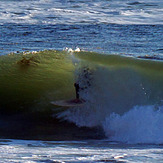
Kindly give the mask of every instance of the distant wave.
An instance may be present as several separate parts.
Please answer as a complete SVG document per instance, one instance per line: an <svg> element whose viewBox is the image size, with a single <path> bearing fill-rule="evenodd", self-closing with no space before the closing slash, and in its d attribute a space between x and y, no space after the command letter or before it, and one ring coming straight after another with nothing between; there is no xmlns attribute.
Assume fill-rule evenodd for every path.
<svg viewBox="0 0 163 163"><path fill-rule="evenodd" d="M57 1L53 0L43 1L45 0L27 1L28 0L16 1L16 4L14 0L12 1L1 1L0 24L10 23L27 24L96 24L105 23L128 24L163 24L162 20L163 14L163 5L162 1L158 0L153 2L149 1L141 1L130 2L126 0L124 1L103 1L105 0L100 1L96 0L97 1L88 1L90 2L82 1L63 1L59 0Z"/></svg>

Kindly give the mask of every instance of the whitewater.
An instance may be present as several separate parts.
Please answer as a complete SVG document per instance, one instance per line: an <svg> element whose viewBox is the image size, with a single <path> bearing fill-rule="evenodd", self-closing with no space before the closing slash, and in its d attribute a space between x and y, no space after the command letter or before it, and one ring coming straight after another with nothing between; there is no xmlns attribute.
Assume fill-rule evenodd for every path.
<svg viewBox="0 0 163 163"><path fill-rule="evenodd" d="M162 0L113 0L106 1L102 0L10 0L11 1L0 0L0 120L0 162L120 162L162 162L163 156L163 130L162 126L163 120L163 20L163 4ZM86 101L83 106L68 109L55 107L50 104L51 101L75 98L74 82L78 82L81 86L80 97Z"/></svg>

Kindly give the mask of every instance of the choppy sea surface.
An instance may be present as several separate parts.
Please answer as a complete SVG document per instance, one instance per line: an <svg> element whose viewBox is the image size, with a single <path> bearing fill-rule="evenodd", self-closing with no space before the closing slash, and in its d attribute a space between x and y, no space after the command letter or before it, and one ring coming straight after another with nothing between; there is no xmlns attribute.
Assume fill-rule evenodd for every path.
<svg viewBox="0 0 163 163"><path fill-rule="evenodd" d="M69 162L67 163L74 162L78 163L83 162L91 162L89 163L97 162L101 162L99 163L106 162L162 162L162 146L146 145L131 145L121 144L105 141L60 141L53 141L49 142L43 141L34 141L12 140L6 140L6 142L1 141L0 151L1 155L0 161L3 162L33 162L31 163L38 162L43 162L47 163L56 162Z"/></svg>
<svg viewBox="0 0 163 163"><path fill-rule="evenodd" d="M81 74L81 69L87 65L89 69L93 69L93 76L92 91L82 93L83 98L89 99L90 104L79 109L74 110L72 109L57 114L57 118L73 123L79 128L84 127L92 128L100 126L104 132L105 138L101 140L89 140L91 139L72 141L56 141L24 140L23 137L29 139L27 135L33 131L28 128L34 125L26 121L29 116L12 115L12 112L5 118L4 113L0 115L1 133L3 139L0 140L0 162L162 162L163 158L163 130L162 126L163 120L163 65L162 61L163 53L163 0L55 0L0 0L0 57L13 52L29 52L55 49L56 50L62 50L67 47L74 49L78 47L82 50L86 52L86 54L79 56L72 55L71 60L78 65L75 71L79 76L81 82L84 86L87 84ZM67 80L70 88L72 83L71 78L73 76L71 67L66 61L61 70L57 67L55 72L52 62L52 55L46 58L41 58L37 69L33 68L25 69L21 70L11 66L10 62L10 58L4 60L0 58L0 78L0 89L3 93L0 96L0 109L5 110L7 106L7 113L13 109L9 108L15 103L15 107L28 108L38 101L35 96L42 95L39 100L36 110L44 107L43 100L48 101L49 94L54 95L63 94L58 87L65 87ZM5 137L5 131L11 132L20 127L27 134L22 136L22 140L8 139L10 136ZM156 60L131 60L119 56L129 56L141 58L156 59ZM44 123L36 124L38 132ZM70 90L66 89L64 93L70 95ZM89 54L91 51L99 53L94 55ZM8 130L3 128L10 126ZM63 125L61 133L64 133ZM47 95L45 100L42 96ZM43 120L38 117L37 121ZM32 118L33 123L37 123ZM65 68L67 66L67 73ZM26 128L21 127L25 125Z"/></svg>
<svg viewBox="0 0 163 163"><path fill-rule="evenodd" d="M5 1L1 0L0 13L0 54L4 54L15 51L35 50L54 49L61 50L66 47L75 48L77 46L85 50L103 52L115 54L154 55L162 54L162 37L163 26L162 28L163 20L162 21L163 14L163 2L159 0L154 1L150 0L142 0L138 1L130 0L111 0L107 1L95 0L96 1L89 0L85 1L57 0L25 0L15 0Z"/></svg>

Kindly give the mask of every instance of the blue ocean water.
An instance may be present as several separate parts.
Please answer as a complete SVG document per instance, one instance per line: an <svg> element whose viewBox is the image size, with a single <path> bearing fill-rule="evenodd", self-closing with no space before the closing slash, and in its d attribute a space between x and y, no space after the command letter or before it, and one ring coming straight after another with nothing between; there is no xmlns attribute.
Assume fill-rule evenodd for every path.
<svg viewBox="0 0 163 163"><path fill-rule="evenodd" d="M56 49L61 50L66 47L72 48L79 47L84 50L102 52L110 54L119 54L142 55L162 55L162 51L163 37L162 33L163 29L162 25L163 23L162 19L163 15L163 3L161 0L153 1L131 1L133 0L115 1L67 1L69 0L62 1L60 0L56 1L52 0L18 1L14 0L6 1L1 0L0 25L0 55L12 52L29 50L29 51L49 49Z"/></svg>
<svg viewBox="0 0 163 163"><path fill-rule="evenodd" d="M109 54L120 54L137 56L146 55L157 55L162 56L163 51L162 47L163 41L163 37L162 33L163 29L162 25L133 25L111 24L77 24L68 25L58 24L54 25L40 24L10 24L6 24L0 25L1 29L0 34L0 54L6 54L12 52L21 51L37 51L47 49L54 49L61 50L67 47L75 48L79 47L83 50L99 52Z"/></svg>
<svg viewBox="0 0 163 163"><path fill-rule="evenodd" d="M0 0L0 55L8 54L12 52L33 51L38 51L48 49L62 50L66 47L74 49L78 47L85 51L91 51L108 54L113 54L133 56L137 57L147 55L152 56L163 57L163 0L141 0L137 1L131 0L56 0ZM0 162L79 162L162 162L163 156L162 154L163 150L162 145L163 141L162 118L162 103L159 106L136 106L126 113L122 115L112 114L101 122L106 136L111 139L97 141L67 141L49 142L43 141L3 140L0 141ZM97 113L94 117L88 117L86 112L81 116L80 112L72 114L70 117L68 112L58 116L63 117L68 115L67 119L79 126L87 126L91 127L92 123L99 118ZM157 112L153 111L157 107ZM112 133L109 132L111 129Z"/></svg>

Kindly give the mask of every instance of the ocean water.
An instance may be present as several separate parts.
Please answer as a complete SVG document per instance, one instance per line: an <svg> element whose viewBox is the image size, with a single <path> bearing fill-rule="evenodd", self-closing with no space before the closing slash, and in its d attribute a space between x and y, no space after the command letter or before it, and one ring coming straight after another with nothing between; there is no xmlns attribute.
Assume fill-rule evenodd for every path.
<svg viewBox="0 0 163 163"><path fill-rule="evenodd" d="M63 162L61 163L68 162L78 162L76 163L83 162L101 162L99 163L106 162L162 162L162 146L146 145L129 145L121 144L105 141L68 141L53 141L49 142L45 141L35 141L13 140L6 140L5 143L2 139L0 148L1 154L0 162L5 162L47 162L45 163L54 162Z"/></svg>
<svg viewBox="0 0 163 163"><path fill-rule="evenodd" d="M29 51L37 50L52 49L61 50L66 47L72 48L81 47L83 50L100 52L110 54L120 54L143 55L162 55L162 32L163 2L159 0L154 1L150 0L142 1L125 0L107 1L91 0L87 1L76 1L60 0L56 1L52 0L35 0L19 1L15 0L5 1L1 0L0 24L0 54L6 54L10 52L30 50Z"/></svg>
<svg viewBox="0 0 163 163"><path fill-rule="evenodd" d="M0 162L162 162L163 158L163 130L162 126L163 120L163 3L162 0L86 0L0 0L0 125ZM71 99L75 97L75 92L73 84L76 80L81 86L80 96L86 101L83 106L70 108L68 109L53 106L49 103L54 100L67 99ZM71 52L75 48L80 48L82 52Z"/></svg>

